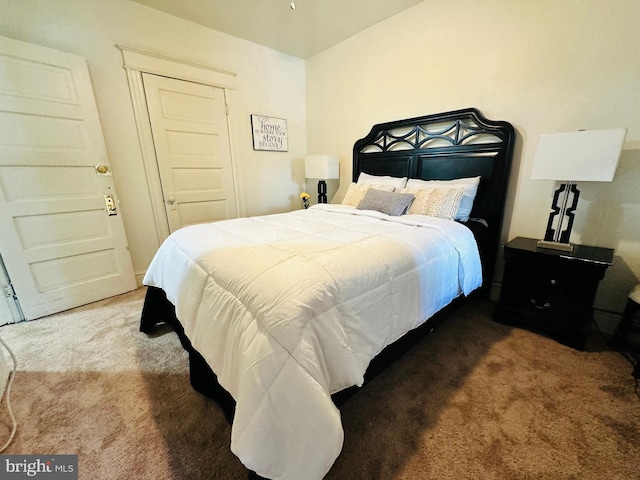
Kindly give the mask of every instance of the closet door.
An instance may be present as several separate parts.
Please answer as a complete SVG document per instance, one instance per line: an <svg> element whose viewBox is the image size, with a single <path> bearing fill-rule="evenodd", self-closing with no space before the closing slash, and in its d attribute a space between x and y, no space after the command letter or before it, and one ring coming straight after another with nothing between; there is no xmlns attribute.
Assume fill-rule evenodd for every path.
<svg viewBox="0 0 640 480"><path fill-rule="evenodd" d="M237 216L226 106L224 89L196 83L143 73L143 80L164 200L164 204L170 232L187 225L229 219Z"/></svg>
<svg viewBox="0 0 640 480"><path fill-rule="evenodd" d="M32 319L136 289L136 284L112 175L86 62L82 57L6 38L0 36L0 230L0 251L12 284L26 319Z"/></svg>

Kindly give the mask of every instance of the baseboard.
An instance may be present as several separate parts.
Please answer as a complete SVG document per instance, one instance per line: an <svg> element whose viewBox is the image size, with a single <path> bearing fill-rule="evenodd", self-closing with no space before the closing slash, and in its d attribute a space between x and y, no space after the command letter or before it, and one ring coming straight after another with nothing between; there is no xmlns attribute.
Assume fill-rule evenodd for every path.
<svg viewBox="0 0 640 480"><path fill-rule="evenodd" d="M613 312L604 310L594 309L594 320L598 329L603 333L608 335L612 335L615 329L620 322L622 313Z"/></svg>
<svg viewBox="0 0 640 480"><path fill-rule="evenodd" d="M501 282L494 282L491 284L490 295L490 300L498 302L497 301L499 300L501 287Z"/></svg>
<svg viewBox="0 0 640 480"><path fill-rule="evenodd" d="M4 395L9 378L11 370L9 367L5 354L5 350L0 343L0 401L4 396Z"/></svg>
<svg viewBox="0 0 640 480"><path fill-rule="evenodd" d="M138 287L139 288L143 286L143 284L142 282L146 271L142 271L144 272L139 272L135 273L135 277L136 283Z"/></svg>

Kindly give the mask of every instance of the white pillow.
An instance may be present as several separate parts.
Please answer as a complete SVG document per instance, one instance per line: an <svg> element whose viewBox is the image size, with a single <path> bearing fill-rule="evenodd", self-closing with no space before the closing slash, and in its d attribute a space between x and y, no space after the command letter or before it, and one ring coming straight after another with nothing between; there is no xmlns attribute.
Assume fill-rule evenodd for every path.
<svg viewBox="0 0 640 480"><path fill-rule="evenodd" d="M397 190L405 188L407 181L407 177L402 177L382 176L372 175L362 172L359 175L357 182L359 184L368 184L387 185L391 185Z"/></svg>
<svg viewBox="0 0 640 480"><path fill-rule="evenodd" d="M409 214L419 214L451 220L454 220L459 208L464 191L463 186L447 188L442 187L416 190L412 189L403 189L400 193L412 193L416 198L406 213Z"/></svg>
<svg viewBox="0 0 640 480"><path fill-rule="evenodd" d="M368 189L373 188L388 192L394 192L395 188L389 185L361 184L351 183L341 203L344 205L349 205L355 207L361 202Z"/></svg>
<svg viewBox="0 0 640 480"><path fill-rule="evenodd" d="M464 188L463 196L457 214L456 212L455 220L466 222L469 218L480 181L480 176L448 180L429 180L409 179L406 186L407 189L441 188L460 187Z"/></svg>

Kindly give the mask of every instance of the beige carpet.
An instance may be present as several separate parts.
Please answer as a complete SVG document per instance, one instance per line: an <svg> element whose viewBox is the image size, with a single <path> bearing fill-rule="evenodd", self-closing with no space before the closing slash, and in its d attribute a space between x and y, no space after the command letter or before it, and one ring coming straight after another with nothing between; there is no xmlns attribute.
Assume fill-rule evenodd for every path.
<svg viewBox="0 0 640 480"><path fill-rule="evenodd" d="M344 449L327 479L640 479L640 404L629 362L612 350L594 332L586 352L576 351L533 333L491 322L492 303L476 300L467 305L345 404L341 410L346 435ZM230 429L217 405L190 389L186 356L172 331L150 337L137 331L144 290L138 291L33 322L0 327L0 335L14 351L20 363L10 397L20 427L6 454L78 453L80 479L247 479L247 471L229 450ZM4 403L0 409L0 445L9 436L10 424Z"/></svg>

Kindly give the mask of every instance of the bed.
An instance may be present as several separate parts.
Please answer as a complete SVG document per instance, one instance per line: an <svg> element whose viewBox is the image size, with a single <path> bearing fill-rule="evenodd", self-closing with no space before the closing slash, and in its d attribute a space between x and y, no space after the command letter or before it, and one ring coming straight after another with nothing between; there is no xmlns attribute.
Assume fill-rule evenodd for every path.
<svg viewBox="0 0 640 480"><path fill-rule="evenodd" d="M142 282L148 286L140 329L148 334L160 322L172 324L189 356L192 387L218 401L232 423L231 449L250 471L272 479L321 479L338 457L344 440L338 405L366 382L367 378L423 332L431 330L446 310L469 295L488 295L499 243L508 176L515 135L510 123L486 119L477 109L471 108L375 125L368 135L353 144L353 181L341 204L319 205L287 213L190 226L173 233L158 250Z"/></svg>

